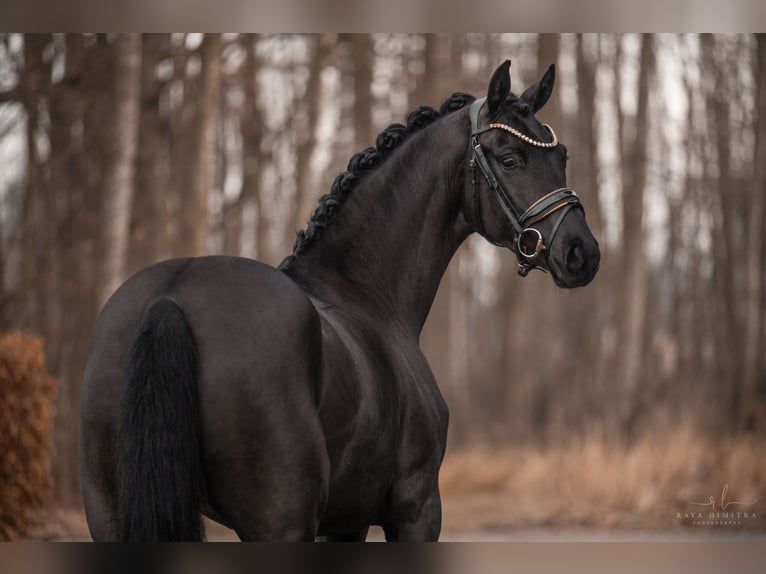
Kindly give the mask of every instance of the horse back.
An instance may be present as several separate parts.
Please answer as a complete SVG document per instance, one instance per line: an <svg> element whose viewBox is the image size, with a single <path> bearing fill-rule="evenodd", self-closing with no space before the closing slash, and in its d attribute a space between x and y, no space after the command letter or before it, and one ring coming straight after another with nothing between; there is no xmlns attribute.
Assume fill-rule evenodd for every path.
<svg viewBox="0 0 766 574"><path fill-rule="evenodd" d="M235 448L239 442L230 440L232 433L266 434L270 423L262 413L289 411L295 416L318 420L316 412L316 397L321 359L321 327L316 310L300 287L280 271L259 262L242 258L218 256L169 260L144 269L126 281L107 302L95 326L85 367L82 391L82 437L102 436L100 448L111 450L116 440L126 364L131 344L149 308L163 296L172 299L183 311L198 351L199 391L205 441L213 450Z"/></svg>
<svg viewBox="0 0 766 574"><path fill-rule="evenodd" d="M125 351L149 307L161 297L170 297L183 309L200 350L203 370L215 361L207 351L220 350L224 356L264 354L272 347L295 347L290 343L312 335L319 340L319 324L315 309L302 290L284 274L269 266L256 261L237 257L213 256L168 260L146 268L128 279L107 302L96 324L86 365L86 380L89 370L99 372L120 370ZM259 350L249 346L258 343L260 338L274 342L268 348Z"/></svg>

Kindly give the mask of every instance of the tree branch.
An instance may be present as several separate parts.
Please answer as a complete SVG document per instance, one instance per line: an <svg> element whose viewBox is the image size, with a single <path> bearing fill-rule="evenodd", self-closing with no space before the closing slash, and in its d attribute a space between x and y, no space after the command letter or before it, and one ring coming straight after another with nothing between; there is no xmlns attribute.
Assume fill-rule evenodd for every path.
<svg viewBox="0 0 766 574"><path fill-rule="evenodd" d="M0 103L4 103L18 101L22 101L22 91L19 84L13 88L8 91L4 92L0 92Z"/></svg>

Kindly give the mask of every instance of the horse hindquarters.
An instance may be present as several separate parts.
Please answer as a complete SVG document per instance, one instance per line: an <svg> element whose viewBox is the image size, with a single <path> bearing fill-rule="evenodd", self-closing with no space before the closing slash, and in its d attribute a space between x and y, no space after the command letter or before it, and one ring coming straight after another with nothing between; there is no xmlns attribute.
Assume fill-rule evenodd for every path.
<svg viewBox="0 0 766 574"><path fill-rule="evenodd" d="M118 445L119 520L121 527L121 539L125 541L200 541L204 535L200 512L204 499L204 484L200 452L200 422L197 383L198 360L196 346L182 309L170 298L162 298L152 305L138 331L131 347L127 366Z"/></svg>
<svg viewBox="0 0 766 574"><path fill-rule="evenodd" d="M200 384L208 504L214 512L207 515L231 527L243 541L314 541L328 498L330 466L323 429L317 407L322 359L322 327L315 308L302 293L295 291L279 277L278 289L260 293L260 299L268 304L242 305L243 311L228 325L212 324L200 329L198 342L208 360L209 368L202 373ZM246 351L231 343L231 333L246 333Z"/></svg>
<svg viewBox="0 0 766 574"><path fill-rule="evenodd" d="M236 258L210 257L163 262L138 274L124 284L105 306L95 328L83 379L81 418L81 464L82 492L90 532L95 540L146 539L200 539L200 512L233 528L243 539L272 540L313 539L327 499L329 468L324 436L316 405L322 350L321 325L315 308L297 285L280 272L253 261ZM138 317L147 304L151 306L142 320ZM127 373L121 366L132 365Z"/></svg>

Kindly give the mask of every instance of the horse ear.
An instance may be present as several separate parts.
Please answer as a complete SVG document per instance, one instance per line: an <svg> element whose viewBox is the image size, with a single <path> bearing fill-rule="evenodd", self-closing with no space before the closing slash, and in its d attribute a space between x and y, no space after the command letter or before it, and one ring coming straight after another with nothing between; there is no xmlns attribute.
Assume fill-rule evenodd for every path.
<svg viewBox="0 0 766 574"><path fill-rule="evenodd" d="M550 97L552 92L555 80L555 65L551 64L541 79L536 83L525 90L521 97L531 108L534 114L543 107Z"/></svg>
<svg viewBox="0 0 766 574"><path fill-rule="evenodd" d="M510 66L512 61L506 60L494 72L489 85L487 99L488 110L490 115L495 114L510 93L511 89Z"/></svg>

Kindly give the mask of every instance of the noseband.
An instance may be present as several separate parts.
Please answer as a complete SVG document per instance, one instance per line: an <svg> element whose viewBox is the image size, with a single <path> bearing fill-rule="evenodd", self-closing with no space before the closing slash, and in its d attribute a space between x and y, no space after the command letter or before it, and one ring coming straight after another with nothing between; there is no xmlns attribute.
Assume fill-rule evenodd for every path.
<svg viewBox="0 0 766 574"><path fill-rule="evenodd" d="M533 226L556 212L560 212L549 238L547 246L552 245L556 234L567 213L574 207L584 209L575 191L569 188L561 188L553 190L537 200L521 214L507 192L499 182L493 172L479 142L480 135L493 129L503 129L530 145L547 149L555 148L558 144L557 138L551 127L544 124L554 139L550 142L538 141L505 124L492 123L482 128L480 117L480 111L487 98L482 98L473 102L469 111L472 127L471 142L473 157L470 163L473 201L480 233L491 242L500 245L488 237L482 220L476 181L476 166L478 165L510 223L514 232L513 242L518 260L518 274L524 278L530 270L537 269L547 272L540 259L540 255L546 248L546 241L541 232ZM533 244L534 250L528 247Z"/></svg>

